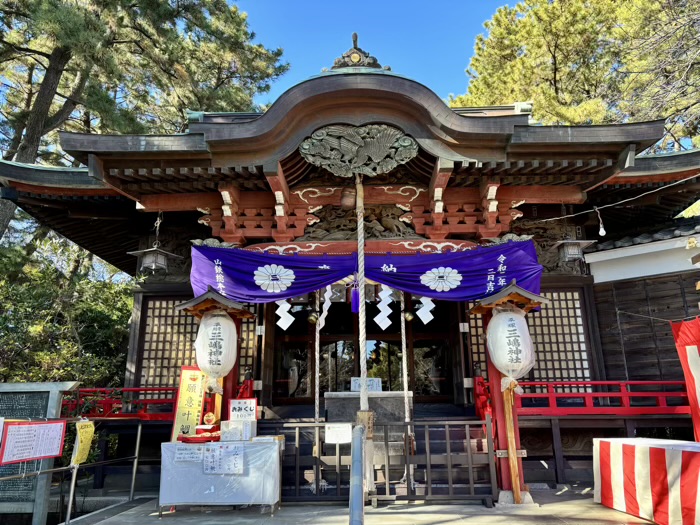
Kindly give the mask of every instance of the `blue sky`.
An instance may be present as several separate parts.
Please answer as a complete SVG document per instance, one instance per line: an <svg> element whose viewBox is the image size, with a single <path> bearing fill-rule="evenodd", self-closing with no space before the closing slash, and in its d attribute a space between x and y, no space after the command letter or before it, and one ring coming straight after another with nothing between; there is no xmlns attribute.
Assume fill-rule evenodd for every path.
<svg viewBox="0 0 700 525"><path fill-rule="evenodd" d="M359 47L375 56L382 65L389 65L394 72L421 82L446 100L450 93L461 94L466 91L467 81L465 70L472 54L476 35L484 32L483 22L491 18L498 7L505 4L502 0L396 0L305 1L301 0L237 0L236 5L247 13L250 27L256 34L256 41L272 48L280 47L284 49L284 58L292 67L283 77L273 84L270 92L257 97L256 102L269 105L289 88L298 83L320 73L322 68L332 66L333 61L352 46L351 34L357 31Z"/></svg>

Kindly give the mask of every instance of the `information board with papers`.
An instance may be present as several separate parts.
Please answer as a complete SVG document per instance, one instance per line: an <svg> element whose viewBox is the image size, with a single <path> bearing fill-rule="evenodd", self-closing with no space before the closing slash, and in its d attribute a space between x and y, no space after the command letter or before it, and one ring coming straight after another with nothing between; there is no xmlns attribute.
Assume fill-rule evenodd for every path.
<svg viewBox="0 0 700 525"><path fill-rule="evenodd" d="M25 461L58 457L62 455L66 426L66 421L26 422L6 422L3 430L2 443L0 447L0 464L11 464Z"/></svg>

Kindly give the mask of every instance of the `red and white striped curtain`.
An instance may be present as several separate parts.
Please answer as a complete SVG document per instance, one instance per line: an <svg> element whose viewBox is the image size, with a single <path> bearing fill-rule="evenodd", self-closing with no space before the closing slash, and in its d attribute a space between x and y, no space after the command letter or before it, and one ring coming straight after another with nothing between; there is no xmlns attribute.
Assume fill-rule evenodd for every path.
<svg viewBox="0 0 700 525"><path fill-rule="evenodd" d="M697 488L700 475L700 447L697 443L671 440L635 438L594 438L594 474L595 482L594 501L611 508L664 525L697 525L700 521L700 493Z"/></svg>
<svg viewBox="0 0 700 525"><path fill-rule="evenodd" d="M683 321L671 324L677 349L682 367L683 368L696 441L700 441L700 405L699 401L700 375L700 317L690 321Z"/></svg>

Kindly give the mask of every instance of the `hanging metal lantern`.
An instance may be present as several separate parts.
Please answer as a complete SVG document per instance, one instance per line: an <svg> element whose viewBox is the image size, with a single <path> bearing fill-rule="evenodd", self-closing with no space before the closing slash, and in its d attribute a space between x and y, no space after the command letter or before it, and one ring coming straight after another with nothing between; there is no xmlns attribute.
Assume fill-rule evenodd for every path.
<svg viewBox="0 0 700 525"><path fill-rule="evenodd" d="M559 241L552 246L552 249L558 249L560 262L568 262L582 260L584 259L584 255L583 250L596 242L596 241L573 240L569 239L567 240Z"/></svg>
<svg viewBox="0 0 700 525"><path fill-rule="evenodd" d="M501 389L505 390L513 381L523 377L532 369L535 363L535 355L524 312L512 304L505 304L494 308L494 317L488 322L487 335L487 345L491 361L498 370L506 376L502 380Z"/></svg>
<svg viewBox="0 0 700 525"><path fill-rule="evenodd" d="M154 247L148 249L131 252L127 252L127 254L136 256L141 258L140 271L142 273L159 273L168 274L168 259L183 259L183 257L163 250L157 247L154 242Z"/></svg>
<svg viewBox="0 0 700 525"><path fill-rule="evenodd" d="M235 323L224 310L214 310L206 313L202 316L195 344L197 366L208 375L207 390L211 392L222 394L222 388L217 384L217 379L225 377L234 367L237 357L237 331Z"/></svg>
<svg viewBox="0 0 700 525"><path fill-rule="evenodd" d="M141 259L140 270L141 273L159 273L168 274L168 259L184 259L184 257L168 252L160 248L161 244L159 240L159 229L163 219L163 213L159 211L154 227L156 233L156 237L152 248L130 252L126 253L138 257Z"/></svg>

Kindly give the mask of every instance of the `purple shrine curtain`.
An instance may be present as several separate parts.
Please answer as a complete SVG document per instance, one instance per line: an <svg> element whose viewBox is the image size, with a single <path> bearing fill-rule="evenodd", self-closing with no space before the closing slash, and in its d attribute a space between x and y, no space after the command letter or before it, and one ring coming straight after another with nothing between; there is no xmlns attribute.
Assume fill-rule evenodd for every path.
<svg viewBox="0 0 700 525"><path fill-rule="evenodd" d="M533 293L539 294L542 266L538 264L534 245L530 240L476 248L469 251L431 254L366 256L366 277L374 281L411 294L449 301L467 301L479 299L492 295L515 279L518 285ZM252 252L240 249L192 247L191 282L195 295L202 295L210 286L229 298L242 302L263 303L276 301L310 293L350 276L357 271L357 255L277 255Z"/></svg>

